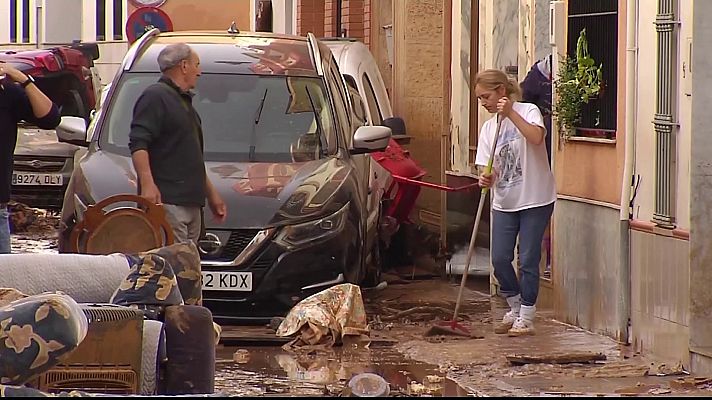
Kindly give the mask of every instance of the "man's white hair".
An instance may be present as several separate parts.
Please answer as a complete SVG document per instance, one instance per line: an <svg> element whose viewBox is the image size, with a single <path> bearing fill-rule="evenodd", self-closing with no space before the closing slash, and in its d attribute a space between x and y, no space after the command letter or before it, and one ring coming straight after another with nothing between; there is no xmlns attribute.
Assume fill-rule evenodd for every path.
<svg viewBox="0 0 712 400"><path fill-rule="evenodd" d="M160 52L157 59L160 71L164 72L178 65L182 61L190 58L192 50L186 43L175 43L167 46Z"/></svg>

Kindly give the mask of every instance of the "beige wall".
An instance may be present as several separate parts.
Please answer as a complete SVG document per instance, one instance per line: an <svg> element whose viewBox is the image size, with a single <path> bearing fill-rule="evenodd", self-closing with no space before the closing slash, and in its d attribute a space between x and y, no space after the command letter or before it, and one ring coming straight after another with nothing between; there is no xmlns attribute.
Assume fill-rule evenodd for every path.
<svg viewBox="0 0 712 400"><path fill-rule="evenodd" d="M250 30L250 0L204 0L200 1L190 0L168 0L159 8L168 14L173 23L175 31L194 30L227 30L233 20L236 21L238 28L246 31ZM136 9L129 3L128 11L129 15Z"/></svg>
<svg viewBox="0 0 712 400"><path fill-rule="evenodd" d="M394 42L395 58L392 102L395 114L404 118L408 133L413 139L407 147L413 157L427 172L424 180L432 182L440 182L440 174L443 97L443 44L444 35L443 0L394 0ZM440 214L441 195L439 191L426 189L420 192L417 207L426 210L429 218L421 212L416 216L438 230L440 222L434 214Z"/></svg>
<svg viewBox="0 0 712 400"><path fill-rule="evenodd" d="M655 166L655 136L652 122L655 114L657 37L654 23L656 14L656 7L640 7L639 36L638 88L637 92L638 104L635 145L635 173L642 177L638 195L635 201L634 218L646 221L652 220L654 210ZM689 196L690 151L691 97L684 95L683 80L680 78L678 87L680 91L678 114L680 129L677 134L678 142L677 155L678 159L677 180L675 188L677 194L675 214L678 228L689 229ZM692 36L692 0L681 0L679 8L681 13L680 58L678 65L678 75L682 76L682 61L686 59L685 38Z"/></svg>

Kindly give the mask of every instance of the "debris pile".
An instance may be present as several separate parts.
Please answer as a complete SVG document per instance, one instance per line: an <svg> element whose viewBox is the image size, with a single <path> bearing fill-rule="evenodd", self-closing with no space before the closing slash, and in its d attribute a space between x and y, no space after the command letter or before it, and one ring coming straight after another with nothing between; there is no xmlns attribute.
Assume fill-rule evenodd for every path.
<svg viewBox="0 0 712 400"><path fill-rule="evenodd" d="M13 201L9 201L8 206L10 229L12 233L43 233L54 232L59 226L60 218L58 214L50 212L46 210L30 207L24 204Z"/></svg>

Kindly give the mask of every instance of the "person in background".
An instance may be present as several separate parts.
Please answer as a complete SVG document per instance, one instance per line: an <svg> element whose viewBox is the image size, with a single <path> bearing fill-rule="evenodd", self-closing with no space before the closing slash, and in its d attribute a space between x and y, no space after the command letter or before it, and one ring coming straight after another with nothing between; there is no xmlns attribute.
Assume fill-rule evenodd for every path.
<svg viewBox="0 0 712 400"><path fill-rule="evenodd" d="M538 297L542 238L553 212L556 195L554 177L547 159L545 143L546 131L541 113L535 105L516 101L520 95L519 85L500 70L485 70L477 75L475 82L475 93L482 106L495 116L484 123L479 137L475 162L479 171L479 184L483 187L492 188L492 261L495 276L500 284L500 292L505 298L511 309L495 327L495 333L507 333L511 336L534 334L535 305ZM515 245L519 238L520 273L518 278L513 266ZM493 156L493 173L487 173L485 168ZM499 138L495 141L498 118L501 122ZM495 154L490 154L495 144Z"/></svg>
<svg viewBox="0 0 712 400"><path fill-rule="evenodd" d="M0 254L7 254L11 252L10 241L9 216L7 205L10 199L13 168L13 157L17 140L18 122L23 121L31 123L42 129L54 129L60 124L60 117L58 108L35 84L34 78L18 70L9 64L0 62L0 202Z"/></svg>
<svg viewBox="0 0 712 400"><path fill-rule="evenodd" d="M545 140L549 164L551 165L552 137L552 57L550 53L548 56L538 61L534 64L521 84L522 92L522 101L535 104L539 109L542 115L547 133ZM544 278L551 279L551 240L550 238L551 230L549 225L544 233L543 244L546 254L546 264L544 272Z"/></svg>
<svg viewBox="0 0 712 400"><path fill-rule="evenodd" d="M536 62L532 67L521 84L522 94L522 101L535 104L539 109L542 115L547 133L546 138L546 146L549 163L551 162L551 145L552 103L552 73L551 64L552 56L550 53L548 56Z"/></svg>
<svg viewBox="0 0 712 400"><path fill-rule="evenodd" d="M201 73L199 56L185 43L167 45L158 55L158 63L162 75L158 82L146 88L135 104L129 137L129 147L139 183L139 195L156 204L162 204L166 211L166 217L174 232L177 242L198 241L202 230L202 209L207 198L209 206L216 220L221 223L226 219L226 204L207 176L203 154L203 137L200 117L192 105L192 89L196 88L197 79Z"/></svg>

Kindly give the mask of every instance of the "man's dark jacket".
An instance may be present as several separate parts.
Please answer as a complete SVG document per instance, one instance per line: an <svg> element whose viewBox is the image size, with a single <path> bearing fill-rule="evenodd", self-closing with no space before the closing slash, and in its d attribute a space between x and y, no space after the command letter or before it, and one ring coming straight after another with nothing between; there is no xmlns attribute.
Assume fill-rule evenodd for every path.
<svg viewBox="0 0 712 400"><path fill-rule="evenodd" d="M60 117L58 109L54 104L48 114L41 118L36 118L33 112L31 104L23 88L16 84L6 79L0 81L0 203L6 203L10 200L11 186L11 181L13 170L13 157L17 140L18 122L25 121L42 129L53 129L60 123Z"/></svg>
<svg viewBox="0 0 712 400"><path fill-rule="evenodd" d="M132 154L138 150L146 150L149 154L150 166L153 178L161 194L162 203L184 206L204 206L206 194L205 187L206 180L203 153L203 140L200 117L192 106L192 96L178 88L169 78L163 77L158 82L146 88L135 104L129 137L129 147Z"/></svg>

